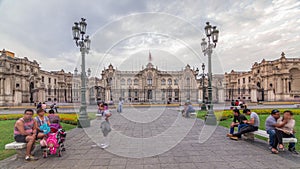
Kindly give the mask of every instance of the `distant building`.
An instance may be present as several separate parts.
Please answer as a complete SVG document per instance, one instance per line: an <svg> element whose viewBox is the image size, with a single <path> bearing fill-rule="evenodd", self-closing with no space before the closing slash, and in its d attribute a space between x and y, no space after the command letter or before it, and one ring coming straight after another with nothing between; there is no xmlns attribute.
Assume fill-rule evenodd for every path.
<svg viewBox="0 0 300 169"><path fill-rule="evenodd" d="M0 106L21 105L21 104L41 102L65 102L69 103L74 101L73 97L74 91L78 92L78 88L73 88L73 74L69 73L65 73L64 70L58 71L46 71L41 69L37 61L29 61L27 57L23 58L18 58L14 56L14 53L7 51L3 49L0 53Z"/></svg>
<svg viewBox="0 0 300 169"><path fill-rule="evenodd" d="M255 62L250 71L244 72L238 72L233 70L229 73L225 73L225 96L226 100L234 100L239 99L247 101L255 102L262 101L293 101L300 100L300 58L286 58L284 53L282 51L281 58L273 61L266 61L264 58L261 63Z"/></svg>
<svg viewBox="0 0 300 169"><path fill-rule="evenodd" d="M121 98L128 102L166 103L182 102L189 101L196 103L203 100L202 95L202 79L198 76L199 70L186 65L184 69L176 71L164 71L154 67L149 58L149 62L143 70L135 71L128 71L118 70L110 64L108 68L103 70L99 78L95 77L90 77L88 72L86 91L87 104L95 104L99 101L104 101L108 102L112 101L116 102ZM42 102L77 103L81 102L81 76L76 67L73 73L66 73L63 69L59 71L46 71L41 69L36 60L29 61L27 57L23 58L15 57L14 53L3 49L0 53L0 106L4 106L17 105ZM223 83L224 75L213 75L213 102L223 102L225 98ZM207 88L207 78L204 78L206 94L204 100L207 100L208 95Z"/></svg>
<svg viewBox="0 0 300 169"><path fill-rule="evenodd" d="M149 52L149 62L143 70L135 71L128 71L118 70L110 64L108 68L103 70L101 76L101 80L97 96L98 100L113 101L117 101L121 98L128 102L139 102L162 103L184 102L188 100L194 103L196 103L203 100L202 95L202 85L201 80L198 76L199 70L192 69L190 65L186 65L184 69L177 71L166 71L160 70L151 63L151 55ZM213 102L223 102L225 98L224 97L223 83L224 75L213 75ZM208 96L207 87L207 79L205 79L206 97L206 101Z"/></svg>

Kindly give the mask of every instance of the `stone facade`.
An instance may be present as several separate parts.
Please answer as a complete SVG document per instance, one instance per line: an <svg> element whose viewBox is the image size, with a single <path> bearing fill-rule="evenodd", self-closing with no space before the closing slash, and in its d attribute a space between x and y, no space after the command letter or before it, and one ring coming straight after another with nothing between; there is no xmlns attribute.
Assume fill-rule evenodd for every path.
<svg viewBox="0 0 300 169"><path fill-rule="evenodd" d="M48 102L72 102L72 73L65 73L64 70L58 71L50 71L50 72L42 70L36 60L30 62L27 57L23 58L19 58L15 57L14 53L7 51L3 49L0 53L0 105L3 106L20 105L25 103Z"/></svg>
<svg viewBox="0 0 300 169"><path fill-rule="evenodd" d="M199 69L193 69L187 64L184 69L180 71L161 71L150 62L149 62L144 69L137 71L125 71L117 70L111 65L109 65L108 69L103 70L101 76L102 77L98 93L98 100L113 101L117 101L121 98L125 100L125 102L136 102L159 103L165 103L184 102L188 100L194 103L196 103L202 100L202 86L201 79L198 78ZM224 100L223 81L224 75L215 75L213 78L213 102L223 102ZM207 86L207 80L205 77L205 86ZM206 91L206 100L208 95Z"/></svg>
<svg viewBox="0 0 300 169"><path fill-rule="evenodd" d="M189 100L195 103L203 100L202 95L202 79L198 76L199 70L192 68L187 64L184 69L177 71L164 71L160 70L149 61L145 68L139 71L129 71L117 70L111 65L101 73L100 78L88 76L86 81L86 96L87 104L95 104L99 101L104 101L108 102L112 101L116 102L122 97L126 102L142 102L153 103L184 102ZM30 61L27 57L23 58L18 58L11 52L3 50L0 54L0 106L6 106L26 104L31 104L39 102L79 103L81 100L81 77L76 68L73 74L69 72L67 74L64 70L56 71L48 71L42 70L36 60ZM213 75L213 102L224 102L223 75ZM205 100L208 96L207 87L207 78L204 79L206 93Z"/></svg>
<svg viewBox="0 0 300 169"><path fill-rule="evenodd" d="M262 101L295 101L300 100L300 58L286 58L284 53L282 53L280 58L276 60L272 61L267 61L264 59L259 63L255 62L250 71L244 72L238 72L233 70L229 73L225 73L225 96L226 100L234 100L239 99L247 101L255 102Z"/></svg>

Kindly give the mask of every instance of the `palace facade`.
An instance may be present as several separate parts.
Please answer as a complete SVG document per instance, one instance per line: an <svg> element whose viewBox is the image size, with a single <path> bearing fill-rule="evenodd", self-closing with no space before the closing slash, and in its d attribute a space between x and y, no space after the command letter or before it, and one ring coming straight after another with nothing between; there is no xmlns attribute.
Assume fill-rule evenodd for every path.
<svg viewBox="0 0 300 169"><path fill-rule="evenodd" d="M166 71L160 70L149 61L145 68L139 71L128 71L118 70L111 65L101 73L100 78L94 77L90 77L88 72L86 91L87 104L95 104L99 101L117 101L121 98L128 102L166 103L171 102L183 102L188 100L194 103L203 100L202 95L202 79L198 77L199 70L192 68L187 64L184 69L177 71ZM0 106L19 105L40 102L78 103L81 101L81 77L76 68L74 73L66 73L63 69L59 71L48 71L42 70L36 60L30 61L27 57L23 58L15 57L14 53L3 49L0 53ZM223 75L214 75L212 83L213 85L213 102L224 102ZM206 91L205 98L206 100L208 95L207 88L207 77L204 80L205 83L204 88Z"/></svg>
<svg viewBox="0 0 300 169"><path fill-rule="evenodd" d="M300 101L300 58L286 58L284 53L282 51L281 57L273 61L267 61L264 59L259 63L255 62L250 71L244 72L240 72L232 70L230 73L225 73L225 97L227 101L239 99L247 101L255 102L264 101Z"/></svg>
<svg viewBox="0 0 300 169"><path fill-rule="evenodd" d="M111 65L109 65L108 69L103 70L101 75L102 79L99 88L101 90L98 94L98 100L110 100L114 101L120 98L124 99L127 102L139 102L162 103L181 102L189 100L194 103L196 103L202 100L202 86L201 79L198 78L199 70L192 69L189 65L186 65L184 69L180 71L166 71L160 70L156 67L150 62L140 71L125 71L117 70ZM216 82L218 90L214 90L213 98L214 102L223 102L224 100L223 88L222 87L223 76L219 76L218 78L214 78L219 82ZM207 87L207 79L205 79L205 83ZM206 93L206 99L208 94Z"/></svg>

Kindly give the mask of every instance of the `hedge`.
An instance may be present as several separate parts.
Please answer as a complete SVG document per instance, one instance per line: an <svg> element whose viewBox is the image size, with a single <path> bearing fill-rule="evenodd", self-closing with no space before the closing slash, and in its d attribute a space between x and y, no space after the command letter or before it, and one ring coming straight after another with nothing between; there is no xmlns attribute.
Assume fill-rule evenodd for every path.
<svg viewBox="0 0 300 169"><path fill-rule="evenodd" d="M77 125L77 114L73 113L75 114L58 114L61 120L61 122L69 124ZM0 121L3 120L17 120L22 117L23 117L23 114L1 114L0 117ZM34 118L36 115L35 113Z"/></svg>
<svg viewBox="0 0 300 169"><path fill-rule="evenodd" d="M233 118L233 110L217 110L214 112L217 119L217 120L221 121L226 120L229 118ZM251 109L252 112L255 112L260 115L266 114L270 114L273 109ZM286 110L290 110L292 111L294 115L300 115L300 109L295 109L291 108L293 109L277 109L282 113ZM198 117L200 118L205 116L206 114L206 112L200 111L198 113ZM243 110L241 108L240 112L242 113Z"/></svg>

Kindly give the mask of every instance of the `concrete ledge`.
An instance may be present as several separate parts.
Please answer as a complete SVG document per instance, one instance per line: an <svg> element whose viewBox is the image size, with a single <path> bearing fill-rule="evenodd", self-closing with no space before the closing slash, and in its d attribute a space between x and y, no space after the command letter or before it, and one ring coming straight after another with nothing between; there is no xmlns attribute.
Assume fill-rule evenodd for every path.
<svg viewBox="0 0 300 169"><path fill-rule="evenodd" d="M26 148L27 143L15 142L13 142L5 145L5 149L17 149L15 150L19 149L23 149Z"/></svg>

